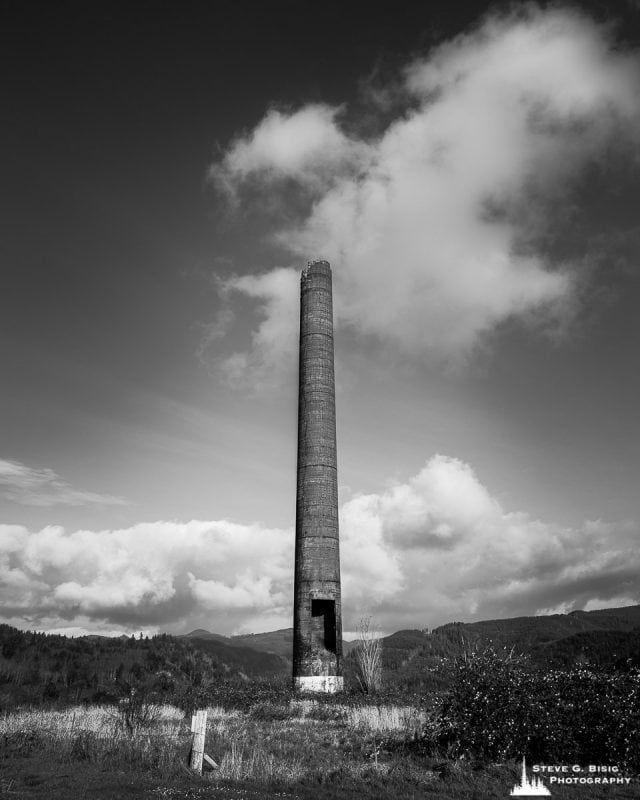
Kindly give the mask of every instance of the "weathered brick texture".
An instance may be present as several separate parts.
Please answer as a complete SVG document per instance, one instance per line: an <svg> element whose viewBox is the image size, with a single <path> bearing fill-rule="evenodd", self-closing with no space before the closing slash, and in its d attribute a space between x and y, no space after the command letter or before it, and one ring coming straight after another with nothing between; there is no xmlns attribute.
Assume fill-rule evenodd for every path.
<svg viewBox="0 0 640 800"><path fill-rule="evenodd" d="M342 675L342 641L336 446L332 285L331 269L327 261L315 261L308 264L301 277L300 345L297 480L293 673L294 679Z"/></svg>

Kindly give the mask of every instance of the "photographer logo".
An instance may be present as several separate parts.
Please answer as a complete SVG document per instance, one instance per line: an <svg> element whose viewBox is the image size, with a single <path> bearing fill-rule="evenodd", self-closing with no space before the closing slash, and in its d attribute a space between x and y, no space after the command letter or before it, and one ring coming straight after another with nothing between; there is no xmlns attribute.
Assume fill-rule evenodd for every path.
<svg viewBox="0 0 640 800"><path fill-rule="evenodd" d="M536 776L531 780L528 779L526 771L526 762L523 756L522 767L522 772L520 784L516 784L510 793L510 796L519 797L533 797L550 796L550 791L544 784L540 777Z"/></svg>
<svg viewBox="0 0 640 800"><path fill-rule="evenodd" d="M538 797L551 795L550 790L545 784L541 776L545 778L550 786L565 785L603 786L618 785L630 785L632 778L621 774L618 765L595 765L563 764L549 765L533 764L531 780L527 775L526 762L523 757L521 781L513 787L510 793L510 797Z"/></svg>

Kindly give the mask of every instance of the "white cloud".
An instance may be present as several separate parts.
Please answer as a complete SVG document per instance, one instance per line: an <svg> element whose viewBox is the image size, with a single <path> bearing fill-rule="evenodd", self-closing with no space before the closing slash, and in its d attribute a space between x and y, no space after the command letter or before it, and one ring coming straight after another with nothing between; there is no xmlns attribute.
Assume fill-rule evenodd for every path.
<svg viewBox="0 0 640 800"><path fill-rule="evenodd" d="M235 194L238 179L256 178L280 180L288 178L294 178L313 189L322 189L339 171L350 170L366 150L366 146L351 139L341 131L336 122L340 109L323 104L312 104L291 113L286 113L273 109L269 111L255 129L247 137L239 137L231 144L221 163L213 166L210 172L211 178L231 195Z"/></svg>
<svg viewBox="0 0 640 800"><path fill-rule="evenodd" d="M24 505L46 507L56 505L80 506L87 505L125 505L129 503L123 498L75 489L49 468L35 469L16 461L0 459L0 490L6 499Z"/></svg>
<svg viewBox="0 0 640 800"><path fill-rule="evenodd" d="M126 529L70 532L59 526L49 526L32 533L22 526L0 525L0 600L5 617L21 616L25 619L92 620L99 625L121 623L129 627L142 625L150 627L193 619L193 627L205 626L224 633L267 614L289 618L288 607L292 581L293 537L290 532L256 525L240 525L225 521L208 522L192 521L187 523L169 522L141 523Z"/></svg>
<svg viewBox="0 0 640 800"><path fill-rule="evenodd" d="M575 529L537 520L524 512L507 512L480 482L469 465L456 459L435 455L416 476L381 493L354 498L343 507L343 562L347 580L352 582L350 597L345 600L345 607L371 613L381 627L388 631L403 627L428 627L445 621L479 619L545 613L552 606L566 609L602 606L612 598L619 598L621 581L625 582L625 596L632 602L640 602L638 539L637 525L588 522ZM358 532L369 532L372 546L361 565L359 555L365 551L366 536Z"/></svg>
<svg viewBox="0 0 640 800"><path fill-rule="evenodd" d="M640 553L637 526L590 521L575 529L537 520L524 512L506 511L465 462L439 455L431 458L417 475L377 493L353 497L341 507L341 555L345 630L354 629L359 618L372 615L376 626L388 632L407 627L428 627L454 620L485 619L640 602ZM219 633L276 629L291 626L293 582L294 531L220 521L142 523L119 530L69 532L56 525L32 532L20 525L0 525L0 609L4 619L14 622L21 619L38 628L153 630L204 627Z"/></svg>
<svg viewBox="0 0 640 800"><path fill-rule="evenodd" d="M224 301L238 293L249 298L258 305L262 320L252 334L250 350L238 351L217 359L215 363L220 372L231 386L238 387L249 384L256 388L278 381L289 366L292 372L296 364L297 332L298 322L296 301L299 290L299 276L294 269L278 268L260 275L234 276L220 283L219 290ZM212 327L213 333L208 336L209 341L202 344L203 352L214 339L220 339L221 327L230 327L234 321L233 315L229 315L227 307L223 307L220 317Z"/></svg>
<svg viewBox="0 0 640 800"><path fill-rule="evenodd" d="M272 577L265 575L257 578L251 573L240 575L237 583L231 587L221 580L202 580L189 573L189 585L196 601L206 609L222 612L231 609L271 609L275 603L287 606L287 600L282 592L272 591Z"/></svg>
<svg viewBox="0 0 640 800"><path fill-rule="evenodd" d="M580 208L580 197L571 194L586 167L605 160L612 146L619 154L630 141L637 143L640 118L640 59L613 46L609 30L577 11L538 8L528 4L510 15L488 18L477 30L449 41L407 67L400 93L405 109L377 138L356 140L345 135L336 109L311 105L289 114L270 112L251 134L236 140L214 172L241 197L244 187L260 185L264 198L277 192L282 176L313 191L313 201L291 225L292 208L273 235L301 261L322 256L333 262L337 323L371 335L413 357L464 358L500 324L513 317L557 331L567 325L574 312L582 254L557 260L543 242L565 216L568 204ZM283 347L291 331L281 326L265 346L235 357L236 370L251 373L269 348ZM268 319L282 310L271 295L262 308ZM288 295L281 294L282 304L296 301Z"/></svg>

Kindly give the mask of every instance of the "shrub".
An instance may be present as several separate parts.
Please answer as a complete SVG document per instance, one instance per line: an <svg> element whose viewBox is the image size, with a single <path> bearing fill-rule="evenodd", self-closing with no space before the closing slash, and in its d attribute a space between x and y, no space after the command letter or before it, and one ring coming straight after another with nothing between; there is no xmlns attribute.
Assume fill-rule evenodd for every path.
<svg viewBox="0 0 640 800"><path fill-rule="evenodd" d="M584 667L546 671L532 668L522 659L512 659L489 649L455 664L452 688L442 704L439 715L427 726L426 735L433 745L444 749L452 756L466 755L496 761L526 757L539 762L550 763L566 760L575 762L616 764L629 770L640 770L640 754L634 744L640 734L640 669L628 673L596 671Z"/></svg>
<svg viewBox="0 0 640 800"><path fill-rule="evenodd" d="M153 726L159 718L159 707L151 702L143 689L130 687L127 695L121 699L117 707L119 724L124 731L130 735L142 730L147 730Z"/></svg>
<svg viewBox="0 0 640 800"><path fill-rule="evenodd" d="M290 681L277 681L255 680L249 682L235 678L213 681L203 686L195 687L190 686L172 696L170 701L183 710L187 715L200 708L211 706L219 706L226 709L236 709L241 711L248 712L255 706L261 703L287 703L294 695Z"/></svg>
<svg viewBox="0 0 640 800"><path fill-rule="evenodd" d="M358 629L359 633L358 642L355 649L356 669L356 676L363 693L370 694L377 692L381 688L382 680L382 641L370 627L371 623L370 617L360 620Z"/></svg>

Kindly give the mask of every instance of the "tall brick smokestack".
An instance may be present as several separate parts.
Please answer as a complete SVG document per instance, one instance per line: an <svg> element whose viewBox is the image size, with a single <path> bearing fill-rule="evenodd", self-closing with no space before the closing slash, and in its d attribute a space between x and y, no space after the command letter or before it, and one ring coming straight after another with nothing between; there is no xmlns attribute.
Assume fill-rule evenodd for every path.
<svg viewBox="0 0 640 800"><path fill-rule="evenodd" d="M301 291L298 432L294 617L293 674L295 688L301 691L334 692L343 689L341 599L339 549L335 406L332 281L330 265L325 261L312 261L301 274Z"/></svg>

